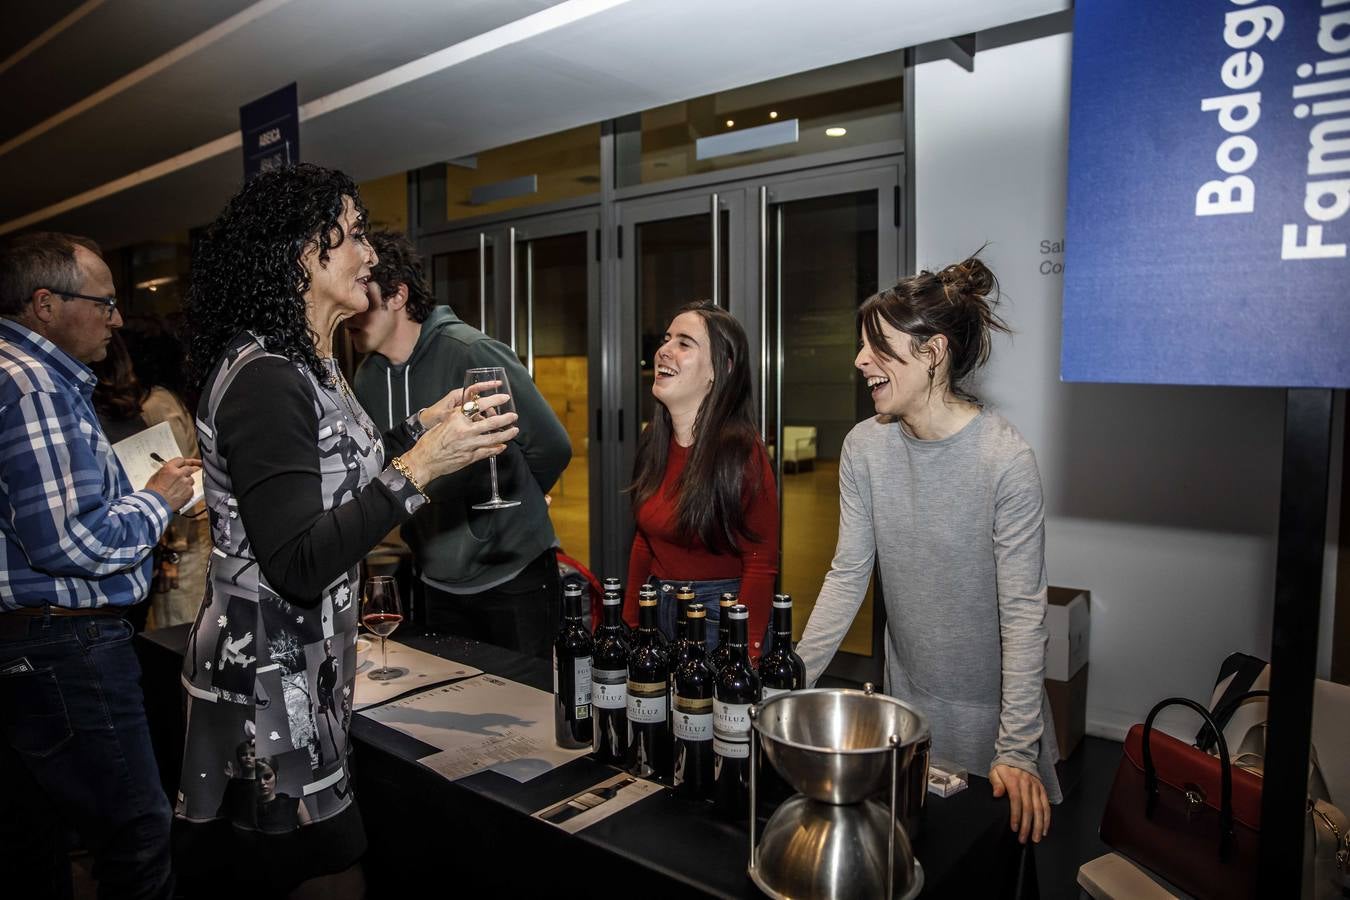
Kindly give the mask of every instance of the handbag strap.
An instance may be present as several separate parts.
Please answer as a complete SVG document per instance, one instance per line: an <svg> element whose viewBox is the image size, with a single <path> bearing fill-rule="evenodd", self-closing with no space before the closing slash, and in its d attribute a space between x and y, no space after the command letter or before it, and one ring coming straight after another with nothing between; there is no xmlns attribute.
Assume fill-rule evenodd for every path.
<svg viewBox="0 0 1350 900"><path fill-rule="evenodd" d="M1209 753L1215 745L1215 727L1220 730L1226 728L1232 717L1242 703L1249 699L1269 696L1269 691L1264 689L1243 692L1234 696L1221 700L1212 713L1212 725L1209 721L1202 727L1197 737L1196 748Z"/></svg>
<svg viewBox="0 0 1350 900"><path fill-rule="evenodd" d="M1142 736L1142 750L1145 779L1146 802L1145 813L1147 818L1151 816L1159 794L1157 774L1152 759L1150 740L1154 720L1163 709L1175 705L1186 706L1199 714L1216 736L1219 748L1219 759L1221 770L1220 825L1220 861L1226 860L1231 850L1233 838L1232 781L1231 767L1226 740L1207 709L1200 704L1187 698L1176 697L1166 699L1155 705L1146 718Z"/></svg>

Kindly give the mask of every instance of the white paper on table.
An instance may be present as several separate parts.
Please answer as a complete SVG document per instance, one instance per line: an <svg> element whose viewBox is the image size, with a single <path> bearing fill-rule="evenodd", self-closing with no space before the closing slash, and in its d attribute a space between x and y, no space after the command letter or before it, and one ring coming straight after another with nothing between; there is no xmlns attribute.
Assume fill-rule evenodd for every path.
<svg viewBox="0 0 1350 900"><path fill-rule="evenodd" d="M660 784L626 774L618 774L590 788L536 813L534 817L547 822L569 833L576 833L646 798L664 790Z"/></svg>
<svg viewBox="0 0 1350 900"><path fill-rule="evenodd" d="M452 780L489 768L522 783L589 752L589 748L565 750L555 744L551 694L495 676L485 674L396 700L361 714L437 748L439 752L419 760L424 765Z"/></svg>
<svg viewBox="0 0 1350 900"><path fill-rule="evenodd" d="M390 668L407 670L405 674L387 681L378 681L370 679L370 673L384 663L378 638L372 637L373 646L366 659L357 670L356 677L354 709L359 711L391 700L412 691L420 691L456 678L464 678L480 674L481 670L468 665L418 650L394 641L388 641L388 658Z"/></svg>
<svg viewBox="0 0 1350 900"><path fill-rule="evenodd" d="M151 454L156 454L165 461L183 456L169 423L165 421L130 436L114 444L113 448L134 489L140 491L162 464L154 459ZM193 475L193 498L178 511L185 512L204 498L204 485L202 472L199 468Z"/></svg>

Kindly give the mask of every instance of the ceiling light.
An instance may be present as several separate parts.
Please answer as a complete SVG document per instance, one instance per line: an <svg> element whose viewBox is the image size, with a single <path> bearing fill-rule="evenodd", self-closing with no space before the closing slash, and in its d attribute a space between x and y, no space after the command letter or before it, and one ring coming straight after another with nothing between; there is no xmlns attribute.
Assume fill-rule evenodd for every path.
<svg viewBox="0 0 1350 900"><path fill-rule="evenodd" d="M725 126L729 128L734 127L734 120L729 119L725 121Z"/></svg>
<svg viewBox="0 0 1350 900"><path fill-rule="evenodd" d="M826 136L833 137L841 137L847 135L847 128L836 126L825 129Z"/></svg>
<svg viewBox="0 0 1350 900"><path fill-rule="evenodd" d="M142 289L154 291L159 287L178 281L177 276L164 276L146 280L135 284L135 289Z"/></svg>
<svg viewBox="0 0 1350 900"><path fill-rule="evenodd" d="M779 114L775 111L770 111L769 114L769 118L772 119L777 119L778 115Z"/></svg>

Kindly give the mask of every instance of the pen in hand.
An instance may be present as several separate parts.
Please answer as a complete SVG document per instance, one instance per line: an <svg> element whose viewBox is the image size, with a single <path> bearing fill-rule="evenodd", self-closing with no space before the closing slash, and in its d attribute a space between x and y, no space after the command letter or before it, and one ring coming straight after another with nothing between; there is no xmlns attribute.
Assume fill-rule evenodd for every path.
<svg viewBox="0 0 1350 900"><path fill-rule="evenodd" d="M154 461L162 465L166 463L166 460L160 456L157 452L150 452L150 458Z"/></svg>

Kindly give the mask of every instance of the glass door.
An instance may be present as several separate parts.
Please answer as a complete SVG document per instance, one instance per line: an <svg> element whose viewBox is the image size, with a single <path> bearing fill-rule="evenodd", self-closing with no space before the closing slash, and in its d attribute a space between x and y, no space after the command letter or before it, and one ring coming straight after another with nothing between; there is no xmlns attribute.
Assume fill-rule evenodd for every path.
<svg viewBox="0 0 1350 900"><path fill-rule="evenodd" d="M495 309L494 288L495 245L494 236L484 231L475 230L425 238L422 242L422 253L433 293L438 304L448 305L460 319L492 336L491 323Z"/></svg>
<svg viewBox="0 0 1350 900"><path fill-rule="evenodd" d="M593 548L600 546L600 516L591 513L601 494L590 489L601 477L600 454L593 452L591 427L600 406L601 329L599 311L598 212L589 211L520 218L424 237L421 243L438 302L448 303L460 319L498 340L515 352L568 434L573 450L571 462L551 490L550 516L562 551L590 568Z"/></svg>
<svg viewBox="0 0 1350 900"><path fill-rule="evenodd" d="M592 516L592 486L601 483L600 453L592 453L590 425L600 405L600 336L599 313L598 213L590 212L521 220L507 227L506 239L510 261L510 276L507 293L510 342L570 438L573 452L571 462L551 491L550 515L562 551L591 568L593 546L600 547L600 515Z"/></svg>
<svg viewBox="0 0 1350 900"><path fill-rule="evenodd" d="M856 423L874 413L854 364L858 343L856 312L862 301L898 277L901 241L897 215L899 167L894 165L854 173L803 178L759 185L757 191L762 239L760 277L761 425L775 463L782 515L780 589L795 598L794 626L799 638L832 560L837 536L839 510L838 469L843 439ZM857 681L882 682L884 615L874 615L875 582L827 673Z"/></svg>
<svg viewBox="0 0 1350 900"><path fill-rule="evenodd" d="M654 356L676 309L691 301L709 299L738 313L744 291L746 267L742 264L745 246L744 193L742 189L692 193L619 203L619 256L621 284L618 433L620 442L617 477L621 490L630 480L638 435L649 420L653 410ZM632 539L631 509L625 493L613 509L619 526L613 531L620 542ZM626 562L629 547L615 547L616 558Z"/></svg>

